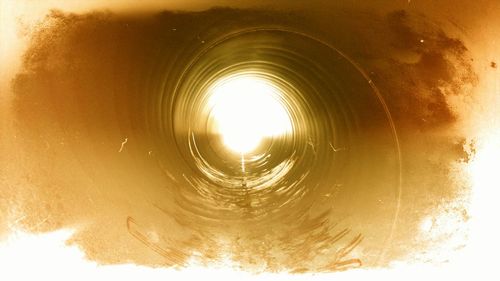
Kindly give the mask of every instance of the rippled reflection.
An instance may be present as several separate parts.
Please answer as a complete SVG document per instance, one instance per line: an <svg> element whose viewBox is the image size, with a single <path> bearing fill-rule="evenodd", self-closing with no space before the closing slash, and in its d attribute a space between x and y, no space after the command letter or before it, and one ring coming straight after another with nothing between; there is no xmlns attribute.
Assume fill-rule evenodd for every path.
<svg viewBox="0 0 500 281"><path fill-rule="evenodd" d="M371 216L378 214L387 218L387 223L378 226L377 234L369 237L377 242L365 250L375 256L381 254L386 240L390 236L397 214L399 192L399 148L391 118L375 87L362 71L344 55L325 43L299 32L280 29L251 29L217 36L203 45L181 73L176 85L167 85L157 94L151 95L153 107L149 112L158 111L148 119L153 136L161 134L157 147L165 152L157 157L162 166L182 187L172 192L177 201L181 218L196 221L196 225L211 227L224 226L225 232L204 229L205 233L214 232L217 237L247 245L250 256L256 243L271 243L276 251L288 253L282 258L271 256L285 265L289 255L296 251L290 244L298 243L313 231L321 231L325 240L312 242L321 244L327 257L348 244L334 242L347 235L347 229L352 229L354 236L364 233ZM247 155L230 153L223 146L219 136L210 131L210 89L218 80L245 74L274 84L279 93L277 97L291 120L292 129L289 133L265 139L258 148ZM314 218L319 224L311 228L310 222ZM297 220L303 220L305 225L296 225ZM172 159L175 150L180 159ZM381 200L388 203L381 209ZM375 169L370 163L378 163ZM253 222L249 229L247 221ZM288 236L295 232L295 237Z"/></svg>
<svg viewBox="0 0 500 281"><path fill-rule="evenodd" d="M27 198L36 193L36 201L23 200L18 208L31 214L24 224L42 232L73 224L80 227L73 238L91 258L104 263L118 263L131 260L141 265L184 266L191 258L207 263L228 258L247 270L313 272L382 265L412 252L401 245L415 245L421 220L435 209L437 202L451 202L459 192L446 170L452 162L467 161L464 138L450 129L459 116L450 102L455 97L466 97L477 81L464 42L452 37L422 17L399 11L379 15L353 11L356 17L341 12L314 17L306 13L221 8L198 12L164 12L147 14L91 13L77 15L53 11L33 32L31 44L25 53L22 71L13 80L13 112L19 127L20 144L31 159L23 169L37 171L25 179L34 189L16 196ZM452 211L466 218L461 206Z"/></svg>

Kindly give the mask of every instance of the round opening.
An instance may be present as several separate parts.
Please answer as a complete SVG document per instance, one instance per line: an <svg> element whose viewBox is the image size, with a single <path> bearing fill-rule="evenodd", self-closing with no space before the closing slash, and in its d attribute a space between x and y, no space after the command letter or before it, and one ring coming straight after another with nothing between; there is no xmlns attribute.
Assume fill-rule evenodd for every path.
<svg viewBox="0 0 500 281"><path fill-rule="evenodd" d="M240 154L246 154L256 149L264 138L272 138L286 133L292 131L292 122L286 108L281 101L283 94L280 88L271 82L258 77L247 75L237 75L221 79L220 78L209 91L208 105L210 109L210 114L208 117L212 125L209 129L211 133L219 135L225 147L231 151Z"/></svg>

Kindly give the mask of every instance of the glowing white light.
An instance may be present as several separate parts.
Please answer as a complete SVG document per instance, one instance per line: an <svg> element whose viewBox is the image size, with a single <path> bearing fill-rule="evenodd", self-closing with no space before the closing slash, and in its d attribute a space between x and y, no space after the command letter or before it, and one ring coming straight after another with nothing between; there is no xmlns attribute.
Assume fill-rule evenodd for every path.
<svg viewBox="0 0 500 281"><path fill-rule="evenodd" d="M276 86L265 80L257 77L247 76L238 76L224 80L216 85L212 90L209 101L209 105L211 109L211 116L214 120L217 133L221 135L225 146L231 150L242 154L256 149L264 138L280 135L291 131L292 125L289 114L286 109L280 101L281 92Z"/></svg>

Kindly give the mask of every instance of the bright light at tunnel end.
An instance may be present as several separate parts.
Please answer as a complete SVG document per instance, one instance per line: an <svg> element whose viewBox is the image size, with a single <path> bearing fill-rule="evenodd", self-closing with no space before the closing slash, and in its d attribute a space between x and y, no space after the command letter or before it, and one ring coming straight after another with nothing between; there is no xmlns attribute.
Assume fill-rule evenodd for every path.
<svg viewBox="0 0 500 281"><path fill-rule="evenodd" d="M218 81L214 85L210 90L208 104L210 108L210 117L214 122L214 133L220 135L225 147L231 151L241 154L246 154L256 149L265 138L270 138L284 134L292 130L292 122L286 107L282 102L283 96L282 90L276 85L266 79L251 75L234 75Z"/></svg>

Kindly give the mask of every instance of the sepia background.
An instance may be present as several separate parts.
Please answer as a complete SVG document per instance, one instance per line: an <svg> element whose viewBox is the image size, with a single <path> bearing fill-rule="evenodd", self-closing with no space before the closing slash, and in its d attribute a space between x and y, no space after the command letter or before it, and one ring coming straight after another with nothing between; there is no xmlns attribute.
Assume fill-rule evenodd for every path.
<svg viewBox="0 0 500 281"><path fill-rule="evenodd" d="M66 278L80 271L79 278L136 277L161 278L203 275L224 278L300 278L362 278L376 276L389 279L429 276L460 276L487 273L495 277L497 190L500 185L496 170L500 155L499 74L500 3L496 1L312 1L79 1L4 1L0 7L0 125L0 268L13 280L13 274L37 274ZM297 103L298 113L304 120L291 157L283 148L283 158L295 161L286 177L264 189L236 189L210 182L198 170L195 157L188 153L184 132L194 113L189 89L202 81L203 70L231 65L242 60L267 60L283 66L277 70L304 92L318 91ZM182 117L176 119L169 101Z"/></svg>

